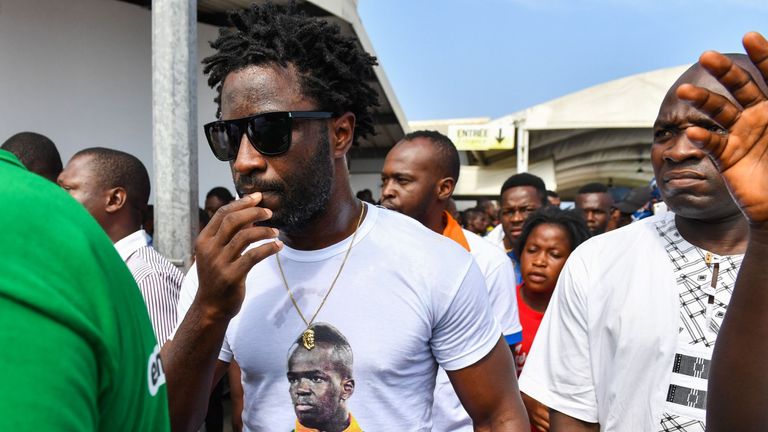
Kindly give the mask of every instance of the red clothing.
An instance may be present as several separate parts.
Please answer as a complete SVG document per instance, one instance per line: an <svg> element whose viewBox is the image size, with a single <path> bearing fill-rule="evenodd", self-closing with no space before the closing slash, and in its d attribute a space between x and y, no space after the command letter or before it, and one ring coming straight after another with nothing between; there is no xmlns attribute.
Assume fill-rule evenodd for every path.
<svg viewBox="0 0 768 432"><path fill-rule="evenodd" d="M524 301L521 294L522 284L516 288L517 299L520 321L523 329L522 334L522 342L515 347L515 359L518 377L522 370L536 334L543 318L544 314L530 308Z"/></svg>

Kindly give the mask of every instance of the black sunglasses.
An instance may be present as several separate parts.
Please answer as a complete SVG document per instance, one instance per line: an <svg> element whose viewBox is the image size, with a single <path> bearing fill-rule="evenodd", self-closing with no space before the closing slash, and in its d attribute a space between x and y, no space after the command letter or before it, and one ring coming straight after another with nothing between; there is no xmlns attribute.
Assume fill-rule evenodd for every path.
<svg viewBox="0 0 768 432"><path fill-rule="evenodd" d="M282 154L290 150L293 119L326 119L334 117L332 112L316 111L290 111L288 112L271 112L243 118L230 120L219 120L204 125L204 131L210 147L216 158L222 161L230 161L236 158L243 134L247 136L250 143L260 153L267 156L274 156Z"/></svg>

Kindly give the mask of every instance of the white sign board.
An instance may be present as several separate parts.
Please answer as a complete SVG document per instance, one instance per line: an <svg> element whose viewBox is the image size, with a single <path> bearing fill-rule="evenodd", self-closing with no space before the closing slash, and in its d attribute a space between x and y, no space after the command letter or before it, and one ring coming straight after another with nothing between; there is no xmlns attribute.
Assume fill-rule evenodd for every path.
<svg viewBox="0 0 768 432"><path fill-rule="evenodd" d="M515 128L511 125L507 126L503 125L498 126L478 125L450 125L448 129L448 135L455 145L458 150L473 151L496 150L511 150L515 148Z"/></svg>

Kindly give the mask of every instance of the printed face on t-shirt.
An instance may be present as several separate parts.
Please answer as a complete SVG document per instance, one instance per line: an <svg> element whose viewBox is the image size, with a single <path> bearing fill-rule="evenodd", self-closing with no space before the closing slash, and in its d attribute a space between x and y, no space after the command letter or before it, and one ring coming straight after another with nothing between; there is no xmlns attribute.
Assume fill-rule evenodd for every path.
<svg viewBox="0 0 768 432"><path fill-rule="evenodd" d="M287 377L289 382L289 391L298 421L306 427L331 432L344 430L349 424L349 414L346 403L354 391L354 381L351 376L352 366L351 348L347 345L337 345L323 341L321 336L318 341L307 344L298 343L289 356Z"/></svg>

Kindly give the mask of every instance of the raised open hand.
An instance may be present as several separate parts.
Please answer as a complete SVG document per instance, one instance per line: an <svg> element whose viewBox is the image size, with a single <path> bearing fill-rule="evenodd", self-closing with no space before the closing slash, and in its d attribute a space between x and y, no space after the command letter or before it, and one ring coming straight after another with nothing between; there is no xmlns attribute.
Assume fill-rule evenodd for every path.
<svg viewBox="0 0 768 432"><path fill-rule="evenodd" d="M760 33L750 32L743 37L743 44L749 57L761 76L753 77L731 59L717 52L709 51L701 55L699 63L724 86L738 105L724 96L690 84L681 85L677 90L677 97L686 101L727 130L725 134L698 127L691 127L686 130L688 138L712 157L725 179L731 193L748 220L754 224L768 223L768 96L765 83L768 79L768 42ZM759 85L755 80L765 81Z"/></svg>

